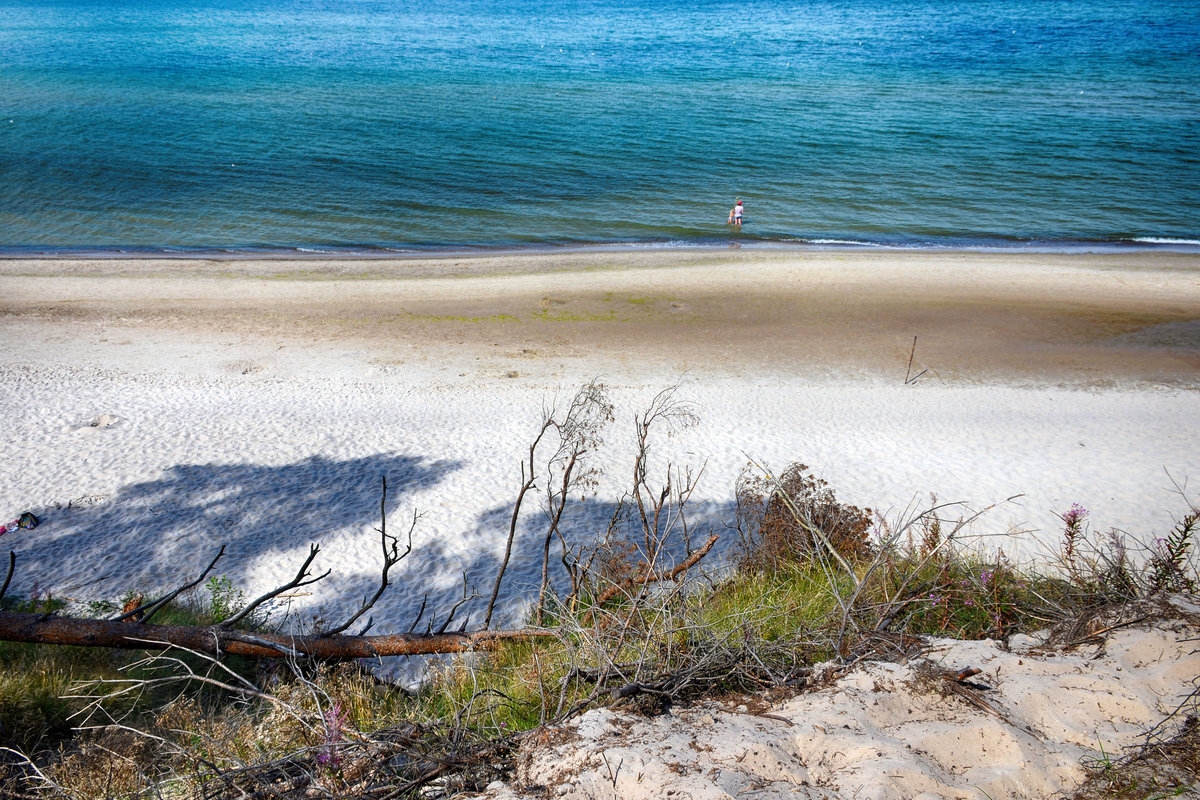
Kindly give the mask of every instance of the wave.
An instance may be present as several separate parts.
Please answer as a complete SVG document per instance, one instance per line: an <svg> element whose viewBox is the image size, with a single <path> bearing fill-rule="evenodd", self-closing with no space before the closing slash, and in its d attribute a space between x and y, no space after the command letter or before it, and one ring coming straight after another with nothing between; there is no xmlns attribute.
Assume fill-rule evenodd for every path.
<svg viewBox="0 0 1200 800"><path fill-rule="evenodd" d="M1130 241L1141 243L1159 245L1174 245L1200 248L1200 239L1181 238L1169 237L1151 237L1133 237Z"/></svg>
<svg viewBox="0 0 1200 800"><path fill-rule="evenodd" d="M878 231L870 235L842 234L795 234L791 232L732 230L720 232L695 228L646 226L634 235L545 238L528 237L475 242L323 242L208 245L191 247L184 245L142 246L83 245L70 247L28 245L0 247L0 259L51 258L164 258L168 259L309 258L406 258L453 255L547 252L606 249L721 249L730 248L815 250L842 249L874 249L878 250L1067 253L1111 253L1145 251L1200 253L1200 238L1183 236L1125 235L1096 238L1034 238L1004 235L883 233Z"/></svg>

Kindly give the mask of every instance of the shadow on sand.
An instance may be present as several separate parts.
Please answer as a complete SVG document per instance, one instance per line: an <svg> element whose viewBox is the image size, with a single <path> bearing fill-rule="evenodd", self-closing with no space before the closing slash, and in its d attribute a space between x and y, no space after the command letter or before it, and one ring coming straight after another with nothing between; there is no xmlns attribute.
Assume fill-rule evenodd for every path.
<svg viewBox="0 0 1200 800"><path fill-rule="evenodd" d="M181 583L184 577L197 574L224 544L227 554L216 574L228 574L236 582L251 560L274 553L292 553L331 531L368 525L379 520L382 476L388 479L387 513L393 511L406 494L432 487L461 464L402 455L384 454L336 461L319 455L286 465L228 464L179 465L169 469L158 479L126 486L112 498L91 499L65 508L36 510L44 524L14 541L5 541L18 555L15 590L31 590L34 582L63 596L116 596L132 588L152 590ZM288 555L282 568L293 572L298 565Z"/></svg>
<svg viewBox="0 0 1200 800"><path fill-rule="evenodd" d="M417 492L436 488L449 473L464 467L460 462L389 454L337 461L319 455L286 465L220 464L174 466L156 480L129 485L110 499L68 508L38 510L44 525L5 541L19 556L12 595L49 590L57 596L81 600L118 598L132 589L153 593L183 584L196 576L224 544L227 554L213 573L254 594L288 582L312 543L317 540L336 563L310 604L299 603L292 622L302 626L315 615L341 619L377 588L381 561L378 531L382 476L387 476L388 531L405 539L410 520L397 511ZM435 530L418 520L413 537L414 551L392 574L393 585L373 612L375 634L438 628L465 591L474 597L460 608L450 630L480 625L501 563L512 507L504 504L480 512L465 531ZM523 511L493 624L499 628L522 624L540 585L546 522L537 500L531 496ZM605 533L619 506L611 500L575 500L562 526L572 546L596 543ZM722 541L706 563L715 564L737 541L737 533L725 529L734 512L730 504L706 503L689 508L692 544L697 547L712 533L722 533ZM550 569L556 589L566 586L557 539L551 546ZM686 547L677 539L666 560L682 558ZM316 563L317 574L331 565Z"/></svg>

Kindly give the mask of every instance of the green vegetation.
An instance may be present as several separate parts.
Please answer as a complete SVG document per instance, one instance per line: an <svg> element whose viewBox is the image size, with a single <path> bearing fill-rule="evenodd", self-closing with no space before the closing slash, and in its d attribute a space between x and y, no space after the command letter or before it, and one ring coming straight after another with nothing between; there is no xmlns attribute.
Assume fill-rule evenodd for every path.
<svg viewBox="0 0 1200 800"><path fill-rule="evenodd" d="M601 322L628 321L628 319L619 317L614 309L602 312L574 311L561 310L555 311L545 309L531 314L531 318L545 321L560 322Z"/></svg>
<svg viewBox="0 0 1200 800"><path fill-rule="evenodd" d="M473 323L518 322L519 318L510 314L502 313L484 316L444 315L420 314L407 312L403 315L408 319L419 321L442 322L464 322Z"/></svg>
<svg viewBox="0 0 1200 800"><path fill-rule="evenodd" d="M962 548L955 539L967 520L941 518L938 506L892 527L845 503L798 464L776 477L749 470L739 484L738 528L743 540L735 570L704 587L677 585L657 594L629 590L601 603L605 581L639 571L637 547L604 545L605 564L570 604L551 602L546 611L550 639L506 644L490 652L438 663L423 687L413 693L376 681L359 664L217 663L196 654L144 658L100 650L0 644L0 718L7 747L33 754L43 778L13 762L7 766L10 784L40 797L140 797L149 785L165 796L239 796L222 788L230 770L238 770L238 791L253 793L287 773L312 796L341 797L361 786L364 769L387 791L427 785L419 764L456 764L437 784L439 793L479 787L503 773L504 759L523 735L597 704L623 704L653 712L666 703L723 693L802 685L814 664L902 652L906 636L998 637L1039 628L1086 610L1168 591L1195 589L1195 566L1189 554L1198 521L1191 514L1139 564L1114 539L1090 535L1078 506L1064 514L1062 569L1052 575L1023 572L999 554L986 556ZM1142 761L1103 760L1082 798L1165 797ZM209 579L202 598L171 609L175 623L208 624L227 618L243 603L242 593L225 577ZM1196 752L1174 742L1163 745L1185 772ZM380 758L388 752L405 753L403 760ZM1194 744L1195 724L1183 732Z"/></svg>
<svg viewBox="0 0 1200 800"><path fill-rule="evenodd" d="M111 694L130 681L147 680L161 672L161 665L146 661L142 653L106 649L0 642L0 747L12 748L26 754L41 755L70 748L79 717L92 704L89 698L78 696L80 687L87 684L101 694ZM169 604L154 619L162 625L210 625L225 619L240 607L242 595L225 576L208 581L206 597L197 592L189 601ZM133 717L141 719L177 696L177 687L154 688L146 685L145 691L114 696L106 703L106 713L119 718ZM35 589L31 599L4 602L4 611L37 612L61 611L65 605L61 600L39 596ZM109 616L122 605L108 600L89 603L89 611L96 616ZM225 665L235 671L252 674L258 665L245 659L229 659ZM198 684L192 688L191 697L207 696L223 702L230 697ZM180 666L194 667L203 660L185 654ZM136 596L130 592L121 603L127 606Z"/></svg>

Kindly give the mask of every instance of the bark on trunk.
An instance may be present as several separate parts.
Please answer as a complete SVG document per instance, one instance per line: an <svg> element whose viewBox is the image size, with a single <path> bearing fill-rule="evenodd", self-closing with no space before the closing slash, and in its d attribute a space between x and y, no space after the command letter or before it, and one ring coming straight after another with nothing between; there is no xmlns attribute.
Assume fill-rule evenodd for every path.
<svg viewBox="0 0 1200 800"><path fill-rule="evenodd" d="M526 639L551 635L541 630L481 631L469 633L403 634L358 636L290 636L267 633L251 633L214 626L174 626L63 617L44 614L4 612L0 614L0 640L18 642L127 649L162 650L174 646L211 654L226 653L254 657L273 657L295 653L318 659L334 660L388 656L454 653L486 648L501 640Z"/></svg>

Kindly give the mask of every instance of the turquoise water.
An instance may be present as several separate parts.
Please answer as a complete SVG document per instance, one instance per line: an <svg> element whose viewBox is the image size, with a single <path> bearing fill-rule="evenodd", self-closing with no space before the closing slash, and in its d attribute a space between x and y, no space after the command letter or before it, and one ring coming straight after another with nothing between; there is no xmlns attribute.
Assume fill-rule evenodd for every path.
<svg viewBox="0 0 1200 800"><path fill-rule="evenodd" d="M1200 18L1194 0L1043 0L779 2L565 0L289 1L0 2L0 248L7 253L79 251L411 250L600 244L853 243L916 246L1200 246ZM724 223L736 196L746 201L747 225L738 233Z"/></svg>

